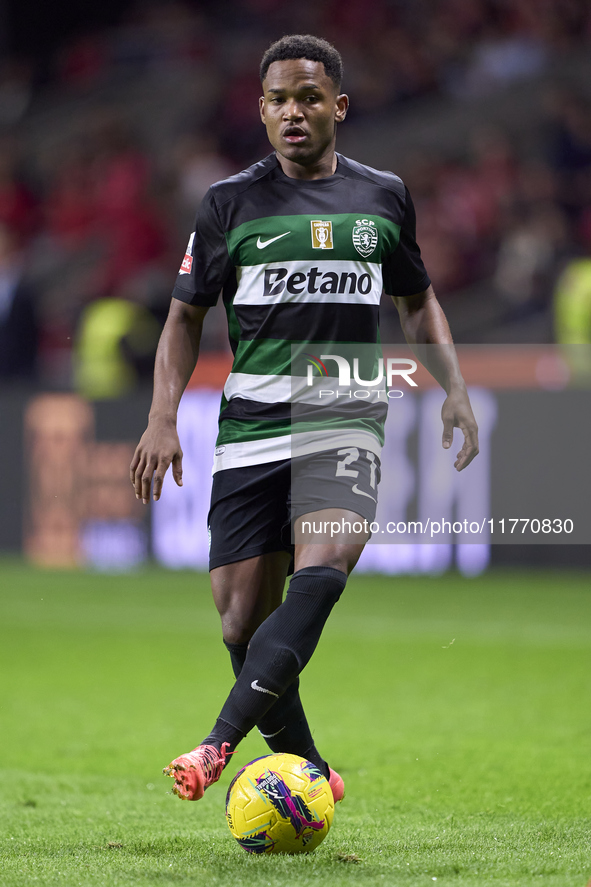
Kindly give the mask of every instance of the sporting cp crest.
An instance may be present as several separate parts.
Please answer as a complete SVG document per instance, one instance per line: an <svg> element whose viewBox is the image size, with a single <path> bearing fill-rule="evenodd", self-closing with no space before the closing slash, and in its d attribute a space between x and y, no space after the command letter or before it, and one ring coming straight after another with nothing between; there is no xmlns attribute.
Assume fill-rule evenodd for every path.
<svg viewBox="0 0 591 887"><path fill-rule="evenodd" d="M376 248L378 241L378 230L373 221L365 219L358 219L352 233L353 244L358 252L362 257L367 258Z"/></svg>
<svg viewBox="0 0 591 887"><path fill-rule="evenodd" d="M313 220L311 222L312 248L327 249L333 249L332 221Z"/></svg>

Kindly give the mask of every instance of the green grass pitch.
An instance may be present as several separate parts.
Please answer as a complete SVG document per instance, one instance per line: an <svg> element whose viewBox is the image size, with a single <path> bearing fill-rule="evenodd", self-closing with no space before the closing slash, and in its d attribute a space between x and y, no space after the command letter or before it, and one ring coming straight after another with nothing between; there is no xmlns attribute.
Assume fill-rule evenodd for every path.
<svg viewBox="0 0 591 887"><path fill-rule="evenodd" d="M223 818L226 787L238 767L267 750L259 735L249 736L218 783L197 803L180 802L160 770L173 757L193 747L207 733L231 683L231 674L206 576L150 569L129 577L35 571L16 561L0 561L0 884L4 887L99 885L273 885L331 885L456 885L460 887L585 887L591 876L591 586L589 574L494 572L473 580L450 575L437 579L353 577L302 680L303 695L318 746L346 781L346 794L327 839L315 853L304 857L257 857L248 855L232 840Z"/></svg>

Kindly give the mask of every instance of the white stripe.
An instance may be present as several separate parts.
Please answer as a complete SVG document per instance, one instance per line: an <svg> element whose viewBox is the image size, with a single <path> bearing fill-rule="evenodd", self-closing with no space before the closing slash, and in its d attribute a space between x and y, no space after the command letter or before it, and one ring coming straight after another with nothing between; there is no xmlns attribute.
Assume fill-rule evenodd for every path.
<svg viewBox="0 0 591 887"><path fill-rule="evenodd" d="M387 403L385 381L375 388L368 389L371 396L367 398L355 397L356 388L339 387L337 377L313 377L312 385L308 384L307 377L282 375L262 375L243 373L230 373L224 387L224 395L228 401L235 397L240 397L260 403L304 403L322 406L327 406L334 403L351 401L371 403Z"/></svg>
<svg viewBox="0 0 591 887"><path fill-rule="evenodd" d="M217 447L214 458L213 473L221 470L258 464L263 464L338 448L351 447L366 449L380 457L381 453L381 446L377 437L368 431L351 429L345 430L306 432L279 436L260 440L228 444Z"/></svg>
<svg viewBox="0 0 591 887"><path fill-rule="evenodd" d="M234 299L234 305L261 305L303 303L329 303L379 305L383 288L382 270L381 265L367 262L329 260L319 261L308 261L276 262L251 266L241 266L236 269L238 286ZM340 286L342 274L355 274L357 282L362 275L369 275L372 281L368 293L361 293L356 285L355 292L350 293L352 278L343 281L344 293L324 293L319 290L323 282L330 283L332 279L322 276L332 272L337 275ZM293 289L304 290L300 292L289 292L286 283L293 273L308 275L313 267L319 270L314 286L316 293L309 292L309 279L292 284ZM269 288L274 294L265 295L265 272L269 272L268 276ZM281 276L280 269L286 269L286 274ZM367 289L364 282L362 288Z"/></svg>
<svg viewBox="0 0 591 887"><path fill-rule="evenodd" d="M290 402L292 390L292 377L287 375L261 375L245 373L230 373L224 387L224 395L228 401L235 397L241 397L258 402L267 403ZM302 379L305 385L306 379Z"/></svg>

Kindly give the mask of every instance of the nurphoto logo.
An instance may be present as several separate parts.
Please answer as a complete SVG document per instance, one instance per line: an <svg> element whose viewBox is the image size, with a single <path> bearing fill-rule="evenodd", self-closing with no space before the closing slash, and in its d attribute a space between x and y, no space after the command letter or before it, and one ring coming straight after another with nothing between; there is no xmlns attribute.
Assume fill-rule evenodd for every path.
<svg viewBox="0 0 591 887"><path fill-rule="evenodd" d="M358 385L368 388L383 385L384 379L386 378L388 388L392 386L394 377L402 377L410 387L419 387L411 376L417 369L417 362L411 359L401 358L387 358L384 367L384 358L379 358L377 362L377 375L373 380L360 379L359 358L353 358L353 373L349 361L341 355L333 354L322 354L318 357L307 353L304 355L308 358L307 375L307 386L312 386L314 382L314 370L316 369L321 376L328 376L328 371L324 362L330 360L336 363L338 370L338 383L339 387L351 388L353 382Z"/></svg>

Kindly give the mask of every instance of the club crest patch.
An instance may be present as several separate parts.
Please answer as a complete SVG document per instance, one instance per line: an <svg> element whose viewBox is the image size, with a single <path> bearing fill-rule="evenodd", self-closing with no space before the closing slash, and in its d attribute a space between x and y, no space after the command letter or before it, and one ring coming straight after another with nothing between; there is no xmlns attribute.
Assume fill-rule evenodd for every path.
<svg viewBox="0 0 591 887"><path fill-rule="evenodd" d="M311 225L312 247L318 249L333 249L333 242L332 221L312 220Z"/></svg>
<svg viewBox="0 0 591 887"><path fill-rule="evenodd" d="M366 258L373 253L378 243L378 230L373 221L365 219L358 219L352 232L352 239L356 250L362 257Z"/></svg>

